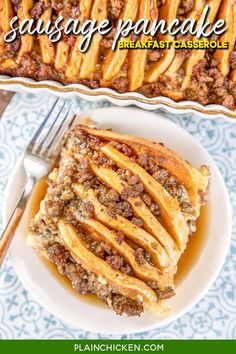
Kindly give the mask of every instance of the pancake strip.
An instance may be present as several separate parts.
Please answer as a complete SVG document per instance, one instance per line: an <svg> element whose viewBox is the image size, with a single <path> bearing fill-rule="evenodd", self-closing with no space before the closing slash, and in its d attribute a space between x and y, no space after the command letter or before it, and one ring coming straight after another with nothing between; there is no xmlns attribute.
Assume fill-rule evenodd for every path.
<svg viewBox="0 0 236 354"><path fill-rule="evenodd" d="M54 52L54 46L49 40L47 35L39 35L38 38L40 47L40 51L43 62L46 64L52 65L54 62L55 53ZM51 19L52 14L52 10L53 9L49 8L47 9L46 9L40 18L43 22L45 26L50 19Z"/></svg>
<svg viewBox="0 0 236 354"><path fill-rule="evenodd" d="M56 70L60 70L64 69L68 61L69 50L70 48L68 44L62 39L56 46L56 53L55 68ZM63 11L59 11L59 16L61 16L65 19L64 20L61 25L65 25L69 18L67 15L65 18L65 14L64 16Z"/></svg>
<svg viewBox="0 0 236 354"><path fill-rule="evenodd" d="M231 72L230 77L233 82L236 82L236 69L233 69Z"/></svg>
<svg viewBox="0 0 236 354"><path fill-rule="evenodd" d="M90 134L104 139L113 141L117 141L128 144L138 155L140 155L147 152L152 154L156 159L156 163L167 169L170 173L172 175L184 185L188 192L191 200L194 206L198 211L196 216L198 216L200 208L199 203L199 193L204 192L208 186L209 180L209 175L193 167L187 162L179 156L176 152L161 144L125 134L121 134L107 130L94 129L83 126L79 128Z"/></svg>
<svg viewBox="0 0 236 354"><path fill-rule="evenodd" d="M146 262L140 265L136 260L133 248L128 245L124 240L120 243L117 242L116 234L111 230L98 221L93 219L87 219L85 220L81 220L81 223L85 228L94 238L100 241L104 241L111 245L113 249L117 250L131 266L135 275L142 280L147 281L155 281L157 285L160 290L165 290L166 287L173 286L173 275L165 274L160 273L155 267Z"/></svg>
<svg viewBox="0 0 236 354"><path fill-rule="evenodd" d="M4 53L4 49L5 45L4 36L10 29L10 22L13 16L13 11L12 7L11 2L10 0L0 0L0 63L1 61L1 55L5 54Z"/></svg>
<svg viewBox="0 0 236 354"><path fill-rule="evenodd" d="M83 62L80 73L80 77L84 79L89 79L90 78L90 74L96 71L96 66L98 62L100 49L100 45L102 38L102 36L98 33L96 33L93 37L93 39L89 49L84 55L83 58ZM107 18L107 0L95 0L92 9L91 14L91 18L97 20L97 24L99 25L103 20Z"/></svg>
<svg viewBox="0 0 236 354"><path fill-rule="evenodd" d="M149 68L145 77L145 81L150 82L154 82L159 79L160 75L164 73L167 70L173 59L175 54L175 50L173 46L172 45L170 49L165 49L161 59L155 63L152 63ZM176 19L177 14L177 10L180 2L179 0L166 0L160 8L160 17L161 19L165 19L168 26L174 19ZM164 35L160 35L160 40L169 41L173 41L174 38L168 33Z"/></svg>
<svg viewBox="0 0 236 354"><path fill-rule="evenodd" d="M234 9L235 5L233 0L223 0L219 11L218 17L219 19L223 19L226 21L226 25L228 29L220 38L220 41L227 41L229 46L230 47L226 50L222 50L218 49L214 52L213 58L219 61L218 67L222 75L225 77L227 76L230 70L230 64L229 59L234 47L236 34L235 30L236 24L234 27L234 25L236 21Z"/></svg>
<svg viewBox="0 0 236 354"><path fill-rule="evenodd" d="M158 205L159 205L161 213L161 218L165 224L171 236L173 236L177 243L178 246L182 251L185 247L188 239L189 229L186 223L183 215L178 204L174 198L155 180L141 167L137 164L133 162L126 156L111 146L105 145L100 148L102 152L113 160L117 163L119 167L124 168L129 170L133 173L139 176L140 181L142 182L147 192Z"/></svg>
<svg viewBox="0 0 236 354"><path fill-rule="evenodd" d="M150 305L157 302L157 298L153 290L140 280L133 277L128 276L120 272L113 269L103 260L97 257L87 249L83 242L75 231L74 227L68 224L62 219L61 219L58 224L61 239L64 244L69 250L76 261L85 269L96 274L96 275L101 276L117 291L121 294L131 299L140 301Z"/></svg>
<svg viewBox="0 0 236 354"><path fill-rule="evenodd" d="M173 272L173 265L171 264L170 259L166 252L155 238L144 230L138 227L123 217L117 214L113 217L109 216L109 211L99 202L96 196L94 191L91 189L86 190L82 185L74 183L72 186L75 193L84 201L90 202L93 206L96 217L99 221L112 228L118 231L122 231L130 240L139 245L143 248L150 253L153 263L158 266L161 271L166 272Z"/></svg>
<svg viewBox="0 0 236 354"><path fill-rule="evenodd" d="M66 70L66 76L70 81L74 81L78 78L80 69L81 67L83 55L80 51L79 49L80 43L83 38L83 36L77 36L74 46L71 50L68 63ZM89 17L91 9L92 4L93 0L81 0L79 4L80 12L79 19L82 24L88 17Z"/></svg>
<svg viewBox="0 0 236 354"><path fill-rule="evenodd" d="M105 59L104 64L102 69L103 75L104 80L108 81L112 79L118 75L120 71L120 70L124 63L129 51L126 49L120 49L118 48L114 51L110 50L106 58ZM123 12L120 18L124 21L130 20L135 21L138 10L139 1L135 0L126 0ZM130 37L126 38L128 37L120 39L120 40L129 41Z"/></svg>
<svg viewBox="0 0 236 354"><path fill-rule="evenodd" d="M20 51L19 51L17 60L20 61L21 61L23 56L27 53L30 53L32 50L34 41L34 37L28 34L21 36L21 46ZM34 1L32 0L21 0L17 14L19 19L19 24L25 19L30 19L30 15L29 12L32 8L34 4Z"/></svg>
<svg viewBox="0 0 236 354"><path fill-rule="evenodd" d="M175 56L170 66L166 72L165 75L169 75L170 77L175 73L181 68L183 64L186 59L185 55L178 51L176 51L175 54ZM194 6L187 18L190 19L194 19L197 21L201 15L205 6L206 2L206 0L195 0L194 2Z"/></svg>
<svg viewBox="0 0 236 354"><path fill-rule="evenodd" d="M176 247L174 241L158 221L140 197L128 197L127 201L130 203L136 215L141 218L144 222L145 229L157 239L162 245L166 251L173 260L177 261L180 255L180 251ZM101 166L96 166L94 163L90 162L91 169L95 174L97 176L114 190L121 194L123 188L127 187L127 183L121 181L118 175L111 169L106 168Z"/></svg>
<svg viewBox="0 0 236 354"><path fill-rule="evenodd" d="M204 59L206 52L206 50L192 50L192 52L191 56L187 59L185 69L185 77L182 84L182 89L187 89L187 86L188 87L192 77L192 73L195 66L200 60ZM212 25L216 17L219 7L221 3L221 0L211 0L207 3L210 7L208 18L208 19ZM204 37L200 40L206 41L208 40ZM198 23L201 22L201 18L200 18Z"/></svg>
<svg viewBox="0 0 236 354"><path fill-rule="evenodd" d="M142 85L144 81L145 71L147 59L148 49L144 49L142 50L131 50L129 56L129 90L134 91L138 89ZM151 22L158 19L158 10L155 1L151 0L141 0L139 9L139 13L138 18L149 19ZM151 39L152 37L141 33L140 41L145 42Z"/></svg>

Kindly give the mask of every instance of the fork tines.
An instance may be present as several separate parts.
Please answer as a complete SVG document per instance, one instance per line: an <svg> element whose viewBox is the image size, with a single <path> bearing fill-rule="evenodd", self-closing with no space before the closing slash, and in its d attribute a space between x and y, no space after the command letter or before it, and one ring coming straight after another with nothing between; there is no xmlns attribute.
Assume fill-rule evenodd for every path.
<svg viewBox="0 0 236 354"><path fill-rule="evenodd" d="M71 101L66 100L59 98L61 99L56 99L48 114L42 122L39 127L27 148L27 153L33 154L39 156L37 157L49 158L49 159L53 158L57 155L63 135L67 129L72 126L76 116L72 114L70 114L72 106Z"/></svg>

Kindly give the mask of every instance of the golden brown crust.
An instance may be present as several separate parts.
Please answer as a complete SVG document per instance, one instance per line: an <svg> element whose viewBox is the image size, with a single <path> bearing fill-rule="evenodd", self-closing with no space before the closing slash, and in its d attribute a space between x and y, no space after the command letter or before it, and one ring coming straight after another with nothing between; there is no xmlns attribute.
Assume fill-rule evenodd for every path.
<svg viewBox="0 0 236 354"><path fill-rule="evenodd" d="M173 240L171 237L154 216L151 212L147 206L140 197L134 197L128 196L127 200L131 205L137 217L140 217L144 222L144 228L159 241L174 262L177 262L181 254L179 250L177 249ZM128 187L128 184L120 179L119 177L112 169L100 166L96 166L92 161L90 164L91 168L95 174L97 176L114 190L121 194L123 189Z"/></svg>
<svg viewBox="0 0 236 354"><path fill-rule="evenodd" d="M235 38L236 34L235 30L235 26L232 26L236 21L234 10L235 5L233 0L223 0L218 14L218 18L221 19L225 19L228 30L220 37L220 41L227 41L229 46L227 50L221 51L223 50L216 50L213 57L217 60L219 61L218 67L223 76L226 77L228 74L230 70L230 56L233 50L235 43Z"/></svg>
<svg viewBox="0 0 236 354"><path fill-rule="evenodd" d="M137 279L133 277L132 278L123 274L120 272L112 270L110 266L104 261L94 256L86 247L83 242L78 236L75 230L72 226L68 224L62 219L58 223L60 235L62 241L70 251L76 261L82 265L85 269L103 277L113 288L123 295L135 300L143 301L148 304L151 305L157 301L157 299L154 291L153 291L144 283Z"/></svg>
<svg viewBox="0 0 236 354"><path fill-rule="evenodd" d="M133 248L129 246L127 242L123 241L118 244L115 233L99 221L91 219L87 219L87 220L80 221L94 238L100 241L105 241L109 244L122 255L125 259L131 266L133 270L136 277L147 282L150 281L155 281L157 285L161 290L165 290L166 287L169 286L173 287L173 275L166 276L166 274L163 276L158 270L158 269L146 262L142 264L137 263L135 256L135 252Z"/></svg>
<svg viewBox="0 0 236 354"><path fill-rule="evenodd" d="M13 11L12 7L11 2L10 0L1 0L0 3L0 28L2 28L3 32L6 33L10 30L10 20L13 16Z"/></svg>
<svg viewBox="0 0 236 354"><path fill-rule="evenodd" d="M65 73L66 78L71 81L75 81L79 73L81 67L83 55L79 50L79 46L82 38L81 36L77 36L74 46L73 46L69 55L69 59L68 64L66 68ZM93 1L91 0L81 0L79 5L80 11L78 18L81 22L82 23L89 17Z"/></svg>
<svg viewBox="0 0 236 354"><path fill-rule="evenodd" d="M21 61L23 57L26 53L30 53L32 50L34 41L34 37L28 34L25 34L21 39L21 47L18 55L17 60ZM29 11L32 9L33 5L33 0L21 0L17 14L19 19L19 24L20 24L26 19L30 19L30 16Z"/></svg>
<svg viewBox="0 0 236 354"><path fill-rule="evenodd" d="M144 81L147 61L148 50L144 49L145 50L132 50L129 56L129 90L134 91L141 87ZM152 22L153 20L158 18L158 9L155 2L152 0L141 0L139 10L138 18L148 19ZM152 37L142 34L139 40L144 42L150 40Z"/></svg>
<svg viewBox="0 0 236 354"><path fill-rule="evenodd" d="M166 88L162 89L162 93L175 101L180 101L184 99L184 93L181 89L180 85L178 83L177 87L173 88L173 81L181 82L182 78L179 72L183 67L187 59L185 54L181 51L175 51L175 55L172 62L168 68L164 73L165 80L166 84ZM201 15L206 4L206 0L201 0L197 1L194 1L194 5L187 17L189 19L194 19L198 21ZM193 39L188 36L181 40Z"/></svg>
<svg viewBox="0 0 236 354"><path fill-rule="evenodd" d="M110 216L108 209L101 204L96 197L95 192L91 189L87 190L80 184L73 184L73 189L77 195L79 197L84 201L89 202L93 206L95 215L98 220L109 227L117 231L121 231L123 233L133 242L147 250L151 256L153 263L158 266L160 270L167 273L173 271L173 265L166 252L162 247L151 235L141 228L138 227L125 218L117 214L115 217Z"/></svg>
<svg viewBox="0 0 236 354"><path fill-rule="evenodd" d="M43 61L47 64L53 64L54 62L55 53L54 52L54 48L53 44L49 41L48 37L44 35L39 35L38 38L41 54ZM61 62L63 62L62 52L61 51L63 47L63 42L62 42L58 44L58 49L56 57L55 68L60 69L61 67ZM52 13L52 9L48 7L43 13L40 18L43 22L46 26L46 24L51 18Z"/></svg>
<svg viewBox="0 0 236 354"><path fill-rule="evenodd" d="M88 51L84 54L83 58L83 62L81 68L80 75L82 79L89 79L92 73L96 71L96 66L98 62L99 58L100 50L100 46L102 38L103 37L99 34L95 34L93 38L93 40ZM93 4L92 10L91 13L91 18L95 19L98 23L99 24L103 20L107 18L108 11L107 10L107 1L105 0L95 0Z"/></svg>
<svg viewBox="0 0 236 354"><path fill-rule="evenodd" d="M183 90L187 89L192 77L192 73L195 66L197 64L203 59L204 59L206 51L204 50L192 50L191 55L187 60L184 68L185 72L184 79L182 84L182 88ZM208 4L210 7L209 12L208 19L210 23L213 23L217 15L217 13L221 3L221 0L210 0ZM207 38L203 37L205 38L202 38L203 41L207 41ZM199 21L200 23L201 19L200 17Z"/></svg>
<svg viewBox="0 0 236 354"><path fill-rule="evenodd" d="M0 0L0 56L4 54L4 49L5 45L4 38L4 34L8 32L10 29L10 20L13 16L13 11L12 7L11 2L10 0Z"/></svg>
<svg viewBox="0 0 236 354"><path fill-rule="evenodd" d="M173 46L171 46L171 48L165 50L160 60L159 60L155 63L151 64L146 74L145 80L148 82L154 82L159 79L160 75L164 73L167 70L173 59L175 54L175 50ZM180 2L179 0L166 0L163 4L160 9L160 18L166 19L165 20L168 25L176 18L177 12L178 7ZM165 34L167 35L161 35L159 40L173 41L174 38L169 34Z"/></svg>
<svg viewBox="0 0 236 354"><path fill-rule="evenodd" d="M184 249L186 245L189 230L181 213L179 205L177 203L161 185L156 181L141 167L137 164L129 160L129 158L124 155L114 148L108 145L101 146L101 151L107 156L113 160L117 163L119 167L124 168L130 170L134 174L138 175L145 188L147 192L159 206L161 211L161 216L166 227L169 233L173 236L177 243L180 250Z"/></svg>
<svg viewBox="0 0 236 354"><path fill-rule="evenodd" d="M128 50L120 50L119 48L114 51L110 50L106 56L102 69L104 82L105 81L109 81L108 82L118 75L123 65L128 54ZM124 5L124 8L120 18L124 21L130 20L135 21L137 15L138 9L138 2L135 0L127 0ZM131 40L131 37L127 38L121 38L121 40L125 40L127 41Z"/></svg>
<svg viewBox="0 0 236 354"><path fill-rule="evenodd" d="M236 69L233 69L231 72L230 76L232 81L235 82L236 82Z"/></svg>
<svg viewBox="0 0 236 354"><path fill-rule="evenodd" d="M186 58L182 53L176 52L173 60L167 71L166 70L165 75L169 75L170 77L175 73L177 73L179 69L181 69L182 66ZM194 1L194 6L192 10L188 15L187 18L190 19L194 19L197 21L201 15L203 10L206 3L206 0L197 0L199 1Z"/></svg>
<svg viewBox="0 0 236 354"><path fill-rule="evenodd" d="M160 164L160 158L161 160L161 165L165 168L183 184L187 190L194 205L198 211L200 204L199 199L199 192L204 193L208 185L209 177L207 173L202 173L195 169L187 162L180 157L176 152L161 144L156 142L152 142L145 139L140 138L114 132L107 130L98 130L86 127L82 127L82 129L90 134L109 140L112 140L121 142L126 143L131 146L134 151L138 154L144 153L148 151L152 153L156 158L157 164Z"/></svg>

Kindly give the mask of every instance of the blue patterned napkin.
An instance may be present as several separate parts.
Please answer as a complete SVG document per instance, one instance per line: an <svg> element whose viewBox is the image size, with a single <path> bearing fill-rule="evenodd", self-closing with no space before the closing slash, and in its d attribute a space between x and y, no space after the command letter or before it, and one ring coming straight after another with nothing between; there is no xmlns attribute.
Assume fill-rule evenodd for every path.
<svg viewBox="0 0 236 354"><path fill-rule="evenodd" d="M180 338L187 339L222 338L236 339L236 124L226 122L222 119L213 120L199 119L190 114L183 117L175 116L162 112L166 117L180 125L190 132L209 152L215 160L223 175L230 194L233 211L233 228L231 248L223 269L214 285L203 299L187 314L178 320L163 328L135 335L122 336L122 338L161 338ZM14 272L9 257L0 273L0 338L6 339L17 338L23 339L50 338L54 339L59 338L71 339L82 338L110 338L93 333L83 331L72 327L53 316L41 307L23 287ZM9 176L24 148L36 129L39 123L55 100L53 96L46 95L42 96L27 94L16 94L7 108L1 120L0 135L0 200L3 201L5 190ZM78 99L78 104L82 110L107 106L111 105L104 101L93 103ZM117 336L113 338L121 338Z"/></svg>

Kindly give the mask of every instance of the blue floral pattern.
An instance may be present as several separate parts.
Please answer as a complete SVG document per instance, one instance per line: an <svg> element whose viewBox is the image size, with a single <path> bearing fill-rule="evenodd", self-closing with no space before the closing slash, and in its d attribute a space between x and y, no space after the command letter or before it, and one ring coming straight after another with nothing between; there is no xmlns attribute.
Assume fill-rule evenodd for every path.
<svg viewBox="0 0 236 354"><path fill-rule="evenodd" d="M227 122L222 119L212 120L200 119L190 115L186 115L181 118L169 114L163 111L162 114L187 130L206 148L215 160L223 175L230 194L233 213L233 227L231 248L223 268L215 283L204 298L188 313L176 321L163 328L135 335L121 336L115 338L151 338L156 339L177 338L189 339L220 338L236 339L236 333L236 124ZM8 257L0 273L0 339L15 338L73 339L82 338L109 338L112 336L103 336L74 328L55 317L42 308L24 288L16 276L11 264L11 261ZM16 94L8 106L1 120L0 137L0 200L3 200L8 178L16 162L39 123L55 100L53 96L37 96L30 94ZM78 104L81 110L109 106L109 102L103 101L92 103L78 99Z"/></svg>

